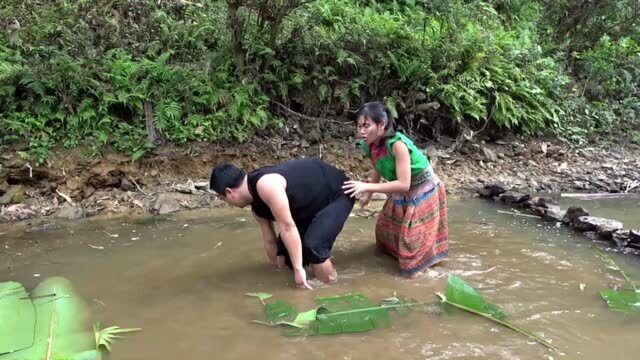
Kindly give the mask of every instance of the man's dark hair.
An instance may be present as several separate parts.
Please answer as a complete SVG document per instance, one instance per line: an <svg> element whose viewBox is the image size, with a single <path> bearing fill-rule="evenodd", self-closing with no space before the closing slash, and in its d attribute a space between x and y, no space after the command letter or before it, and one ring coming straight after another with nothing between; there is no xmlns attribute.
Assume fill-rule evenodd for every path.
<svg viewBox="0 0 640 360"><path fill-rule="evenodd" d="M210 188L218 194L224 196L225 188L235 188L240 186L245 176L245 172L233 165L229 164L222 164L213 168L210 179Z"/></svg>

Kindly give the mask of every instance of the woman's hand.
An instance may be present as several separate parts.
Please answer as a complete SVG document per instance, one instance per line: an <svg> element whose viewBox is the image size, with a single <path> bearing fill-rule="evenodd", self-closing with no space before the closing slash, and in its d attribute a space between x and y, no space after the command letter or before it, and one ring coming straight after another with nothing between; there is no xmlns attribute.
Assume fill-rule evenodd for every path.
<svg viewBox="0 0 640 360"><path fill-rule="evenodd" d="M345 182L342 188L345 192L345 194L350 195L351 198L355 197L358 194L369 192L371 187L371 184L364 182L350 180Z"/></svg>
<svg viewBox="0 0 640 360"><path fill-rule="evenodd" d="M360 203L361 209L365 209L368 205L369 204L373 193L370 191L364 191L361 196L359 201Z"/></svg>

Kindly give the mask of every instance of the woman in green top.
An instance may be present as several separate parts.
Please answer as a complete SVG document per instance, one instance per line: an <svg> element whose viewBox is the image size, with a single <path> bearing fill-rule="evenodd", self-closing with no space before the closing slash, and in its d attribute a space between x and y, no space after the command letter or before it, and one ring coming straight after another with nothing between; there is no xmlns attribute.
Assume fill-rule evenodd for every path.
<svg viewBox="0 0 640 360"><path fill-rule="evenodd" d="M444 259L448 252L448 230L445 187L433 170L428 159L408 137L394 130L393 119L388 108L380 102L369 102L362 107L357 116L357 124L358 134L362 139L360 146L365 156L371 160L374 169L368 182L346 181L343 188L351 197L361 193L361 206L366 207L373 192L389 194L376 226L376 243L380 249L398 259L401 275L412 276ZM381 178L388 182L381 183Z"/></svg>

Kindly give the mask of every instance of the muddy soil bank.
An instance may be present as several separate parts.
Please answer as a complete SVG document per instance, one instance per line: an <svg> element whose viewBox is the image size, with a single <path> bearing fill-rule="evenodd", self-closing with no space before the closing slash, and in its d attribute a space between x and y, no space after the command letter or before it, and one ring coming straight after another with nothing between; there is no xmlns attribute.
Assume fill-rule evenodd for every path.
<svg viewBox="0 0 640 360"><path fill-rule="evenodd" d="M231 162L247 170L300 157L318 157L344 170L353 178L364 179L371 166L363 159L352 140L336 139L321 142L293 141L278 139L257 139L247 144L197 143L182 147L170 145L159 147L146 158L135 161L119 153L109 153L99 158L87 158L82 149L59 150L42 166L34 167L19 157L15 148L0 158L2 169L0 173L0 222L30 221L35 227L44 225L55 218L74 219L102 214L167 213L185 209L221 206L223 202L207 190L209 173L213 165L220 162ZM425 153L429 155L437 173L445 183L449 194L460 196L473 196L475 190L480 186L498 181L513 189L526 192L640 192L640 147L605 144L600 146L574 147L553 139L513 139L494 142L468 142L454 148L449 144L422 144Z"/></svg>

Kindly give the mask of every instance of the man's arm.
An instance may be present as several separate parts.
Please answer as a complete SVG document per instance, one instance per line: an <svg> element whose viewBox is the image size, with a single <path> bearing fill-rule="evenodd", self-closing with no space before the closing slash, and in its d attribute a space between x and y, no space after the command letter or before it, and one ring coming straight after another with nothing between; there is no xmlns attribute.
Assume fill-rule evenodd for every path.
<svg viewBox="0 0 640 360"><path fill-rule="evenodd" d="M286 181L280 174L268 174L259 179L257 186L258 193L262 199L269 207L279 227L280 235L289 254L290 259L295 272L295 277L297 285L302 287L311 288L306 281L306 275L302 263L302 245L300 235L289 208L289 202L285 191L286 187Z"/></svg>
<svg viewBox="0 0 640 360"><path fill-rule="evenodd" d="M254 214L253 215L260 227L262 235L263 243L268 259L273 266L278 266L277 261L277 250L275 228L274 230L273 222L267 219L258 216Z"/></svg>

